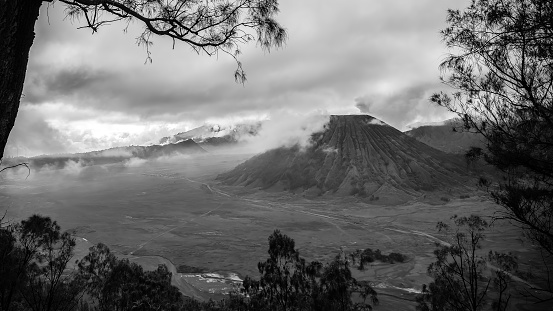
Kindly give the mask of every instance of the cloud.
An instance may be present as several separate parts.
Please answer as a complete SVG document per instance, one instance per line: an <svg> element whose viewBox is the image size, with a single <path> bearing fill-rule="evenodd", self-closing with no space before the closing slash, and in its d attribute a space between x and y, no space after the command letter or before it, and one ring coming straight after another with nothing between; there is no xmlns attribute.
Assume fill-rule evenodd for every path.
<svg viewBox="0 0 553 311"><path fill-rule="evenodd" d="M134 167L139 167L145 164L147 161L146 159L142 159L134 157L130 159L125 161L124 164L125 167L133 168Z"/></svg>
<svg viewBox="0 0 553 311"><path fill-rule="evenodd" d="M319 112L307 114L296 114L286 111L275 111L270 115L268 120L264 121L260 130L256 136L247 136L244 141L247 142L247 149L252 152L261 152L283 146L289 147L298 144L302 147L307 147L310 143L311 135L316 132L322 131L330 118L327 112Z"/></svg>
<svg viewBox="0 0 553 311"><path fill-rule="evenodd" d="M77 161L71 160L67 160L63 162L59 161L57 163L47 164L39 166L33 166L31 163L30 171L25 167L21 166L14 169L10 169L3 172L2 177L9 180L21 180L25 179L29 181L40 180L48 180L49 184L63 183L65 177L83 177L86 175L90 175L90 171L87 171L87 166L79 160Z"/></svg>
<svg viewBox="0 0 553 311"><path fill-rule="evenodd" d="M391 93L387 94L381 94L377 93L354 98L355 106L363 113L369 114L401 130L405 130L407 125L414 122L444 120L452 117L452 114L443 108L430 103L429 97L434 93L444 89L444 86L437 84L421 84L402 89L398 89Z"/></svg>
<svg viewBox="0 0 553 311"><path fill-rule="evenodd" d="M118 149L110 149L106 150L102 150L97 156L104 157L132 157L132 153L128 150Z"/></svg>
<svg viewBox="0 0 553 311"><path fill-rule="evenodd" d="M192 155L182 154L173 154L171 155L166 155L159 157L151 159L145 159L133 157L123 162L123 166L126 168L135 168L153 164L173 164L186 165L186 161L194 157Z"/></svg>
<svg viewBox="0 0 553 311"><path fill-rule="evenodd" d="M322 149L323 152L329 154L333 154L331 153L337 154L339 150L336 148L327 147Z"/></svg>
<svg viewBox="0 0 553 311"><path fill-rule="evenodd" d="M378 119L373 119L367 122L369 123L367 124L376 125L388 126L389 125L384 122Z"/></svg>
<svg viewBox="0 0 553 311"><path fill-rule="evenodd" d="M39 110L34 107L26 105L22 105L19 109L18 115L13 129L10 134L5 151L5 156L23 156L43 154L53 154L70 152L71 141L67 135L61 131L55 128L47 122L45 117Z"/></svg>
<svg viewBox="0 0 553 311"><path fill-rule="evenodd" d="M68 160L62 169L57 172L59 172L63 174L72 175L78 175L83 171L84 167L83 162L82 164L80 160L78 161ZM40 170L42 174L45 171L51 170L50 168L46 167L42 167Z"/></svg>
<svg viewBox="0 0 553 311"><path fill-rule="evenodd" d="M34 156L42 154L52 154L82 152L107 149L120 146L137 145L146 145L158 142L161 137L167 136L193 128L196 125L186 122L172 122L168 120L141 120L137 117L119 112L113 112L58 103L47 103L43 104L25 104L21 105L14 129L10 135L6 149L6 156Z"/></svg>
<svg viewBox="0 0 553 311"><path fill-rule="evenodd" d="M64 100L65 99L72 101L81 100L85 100L92 97L102 99L102 90L117 78L111 73L104 71L100 71L92 68L82 67L58 68L50 66L38 66L27 75L23 102L28 103L41 103Z"/></svg>
<svg viewBox="0 0 553 311"><path fill-rule="evenodd" d="M354 99L355 103L355 107L359 109L360 111L361 112L369 114L374 101L374 99L369 96L365 95L366 96L359 97Z"/></svg>
<svg viewBox="0 0 553 311"><path fill-rule="evenodd" d="M289 40L283 49L265 53L252 44L243 48L242 61L249 80L244 86L234 83L233 74L236 65L231 57L209 57L197 54L184 44L177 44L173 50L172 41L162 38L154 38L153 63L144 65L146 54L142 47L137 47L134 39L141 30L141 23L131 23L126 30L126 23L115 23L101 28L92 36L89 30L77 29L85 21L72 21L64 17L64 4L59 2L43 7L36 28L37 36L31 52L23 100L24 105L35 105L45 112L49 106L68 107L53 114L44 114L44 121L69 139L79 151L91 148L147 142L201 125L210 119L231 119L242 115L265 116L280 109L304 116L318 110L333 113L351 112L356 106L364 111L380 113L383 120L397 127L425 118L424 109L431 106L418 100L428 90L420 89L418 94L413 93L420 87L433 87L438 79L438 66L446 51L438 32L445 27L446 8L463 8L469 2L454 0L434 1L428 0L412 1L394 0L377 2L371 1L325 2L322 6L319 0L280 1L281 12L278 18L289 32ZM419 107L406 114L404 99ZM400 108L384 107L383 101L398 104ZM435 108L429 108L431 118L440 115ZM46 145L43 153L52 151ZM155 132L164 133L154 139ZM400 96L401 91L413 92Z"/></svg>

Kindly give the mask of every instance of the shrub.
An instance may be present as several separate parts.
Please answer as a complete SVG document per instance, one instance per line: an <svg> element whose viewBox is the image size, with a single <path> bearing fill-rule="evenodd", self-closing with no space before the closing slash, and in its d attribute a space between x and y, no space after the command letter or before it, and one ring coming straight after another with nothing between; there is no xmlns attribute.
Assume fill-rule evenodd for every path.
<svg viewBox="0 0 553 311"><path fill-rule="evenodd" d="M397 262L402 263L404 262L406 258L407 257L402 254L393 252L388 255L389 261L390 263L394 263Z"/></svg>

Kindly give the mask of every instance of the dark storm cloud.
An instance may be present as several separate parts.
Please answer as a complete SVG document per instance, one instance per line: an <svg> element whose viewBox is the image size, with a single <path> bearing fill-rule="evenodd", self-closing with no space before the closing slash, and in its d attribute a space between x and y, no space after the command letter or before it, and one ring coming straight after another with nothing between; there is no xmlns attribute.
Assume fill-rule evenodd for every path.
<svg viewBox="0 0 553 311"><path fill-rule="evenodd" d="M125 74L116 71L110 72L85 67L66 69L68 68L58 68L44 67L35 69L28 75L23 102L38 104L53 102L67 102L74 105L103 110L122 112L144 116L168 113L187 112L187 107L194 107L199 103L209 102L214 103L222 101L224 92L219 90L207 89L188 89L178 85L146 79L141 75Z"/></svg>
<svg viewBox="0 0 553 311"><path fill-rule="evenodd" d="M74 97L83 94L90 96L95 93L99 95L96 91L104 84L114 80L114 77L107 73L84 67L68 68L36 67L27 75L23 102L32 103L41 103Z"/></svg>
<svg viewBox="0 0 553 311"><path fill-rule="evenodd" d="M93 72L91 69L81 68L68 69L64 68L58 72L54 76L50 76L45 82L47 88L54 90L59 93L64 94L76 92L82 89L84 89L100 81L105 78L105 75L100 72Z"/></svg>

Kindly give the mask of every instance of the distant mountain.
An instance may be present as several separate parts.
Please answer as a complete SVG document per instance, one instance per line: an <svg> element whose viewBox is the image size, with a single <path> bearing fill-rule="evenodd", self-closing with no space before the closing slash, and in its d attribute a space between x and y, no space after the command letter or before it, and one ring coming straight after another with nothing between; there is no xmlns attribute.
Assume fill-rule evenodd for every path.
<svg viewBox="0 0 553 311"><path fill-rule="evenodd" d="M255 122L253 123L246 123L227 126L215 125L204 125L189 131L179 133L169 137L163 137L159 142L160 144L175 143L181 141L190 139L200 144L211 145L215 145L230 144L238 142L242 137L251 136L256 136L261 128L262 122Z"/></svg>
<svg viewBox="0 0 553 311"><path fill-rule="evenodd" d="M206 151L194 141L190 139L174 144L143 146L135 146L117 147L104 150L73 154L51 155L46 155L28 158L24 159L20 158L14 159L16 163L29 162L32 167L38 168L46 166L53 168L62 168L71 161L78 162L82 165L99 165L123 162L132 158L147 159L152 159L167 156L197 154L206 153ZM3 163L8 164L9 162Z"/></svg>
<svg viewBox="0 0 553 311"><path fill-rule="evenodd" d="M458 154L463 154L471 147L485 147L485 142L483 138L480 134L472 133L463 130L463 125L461 120L457 119L450 119L442 122L437 122L430 124L423 124L419 125L415 124L411 126L411 130L405 132L405 134L414 138L428 145L444 152Z"/></svg>
<svg viewBox="0 0 553 311"><path fill-rule="evenodd" d="M445 153L420 142L379 120L369 115L347 115L345 116L332 116L324 131L313 134L311 147L303 148L298 146L277 148L256 156L241 164L231 171L218 176L218 180L228 185L255 187L272 190L283 190L316 194L356 195L374 200L382 198L399 201L419 196L426 192L442 190L449 191L455 188L464 188L468 178L466 165L462 157Z"/></svg>

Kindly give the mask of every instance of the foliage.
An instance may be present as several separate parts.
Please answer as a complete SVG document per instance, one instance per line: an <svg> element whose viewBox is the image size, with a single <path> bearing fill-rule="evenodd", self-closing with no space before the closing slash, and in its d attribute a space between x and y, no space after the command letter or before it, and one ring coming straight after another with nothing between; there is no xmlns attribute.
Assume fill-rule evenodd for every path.
<svg viewBox="0 0 553 311"><path fill-rule="evenodd" d="M177 288L171 285L171 274L165 265L159 265L155 271L144 271L141 266L135 263L130 263L128 259L117 259L110 251L108 247L100 243L90 248L90 252L78 264L80 276L87 284L88 292L100 310L179 310L183 298Z"/></svg>
<svg viewBox="0 0 553 311"><path fill-rule="evenodd" d="M504 173L504 177L496 184L481 180L497 203L503 207L503 212L497 217L507 219L524 230L526 237L541 248L543 254L544 272L540 272L543 288L538 290L549 293L549 299L553 299L552 269L553 265L553 2L544 0L473 0L471 5L463 11L449 10L447 19L449 26L441 32L446 45L454 51L440 66L449 75L442 80L457 91L452 96L437 93L431 97L432 101L458 114L463 120L467 129L483 134L487 143L487 149L473 148L468 155L472 159L481 157Z"/></svg>
<svg viewBox="0 0 553 311"><path fill-rule="evenodd" d="M437 260L428 267L428 274L434 278L434 282L423 286L422 294L417 297L417 310L424 311L444 310L449 311L473 311L489 309L490 305L495 310L506 310L511 296L509 292L511 280L511 273L517 266L515 257L510 254L491 252L486 256L481 249L481 244L485 237L484 232L490 225L479 216L473 215L469 217L452 217L455 224L454 232L446 223L438 223L438 229L451 234L451 244L447 243L438 244L434 253Z"/></svg>
<svg viewBox="0 0 553 311"><path fill-rule="evenodd" d="M369 248L362 250L359 249L352 253L350 255L353 263L358 265L359 270L364 270L367 263L371 263L375 261L378 261L386 263L390 263L392 264L397 262L401 263L405 261L407 257L402 254L393 252L388 255L382 254L379 249L373 251L372 249Z"/></svg>
<svg viewBox="0 0 553 311"><path fill-rule="evenodd" d="M186 265L179 265L177 268L177 273L202 273L207 272L207 270L203 268Z"/></svg>
<svg viewBox="0 0 553 311"><path fill-rule="evenodd" d="M48 217L34 215L20 223L0 226L0 287L0 310L18 310L22 309L37 310L72 310L77 304L84 292L83 287L78 278L66 273L67 264L72 259L75 240L66 232L61 233L59 225Z"/></svg>
<svg viewBox="0 0 553 311"><path fill-rule="evenodd" d="M373 304L378 302L375 291L366 283L356 281L351 274L349 263L343 254L338 255L333 261L324 266L317 261L309 262L299 256L299 252L295 248L294 240L276 230L269 238L269 258L264 262L257 264L261 276L258 281L246 276L243 285L243 293L249 298L243 302L248 306L247 310L363 310L371 308L370 304L366 302L366 298L370 298ZM359 295L361 299L356 299L355 295Z"/></svg>
<svg viewBox="0 0 553 311"><path fill-rule="evenodd" d="M314 310L372 310L372 305L366 302L368 297L373 305L378 304L377 293L368 282L360 282L353 278L350 269L350 264L345 255L341 253L336 256L334 260L325 266L320 281L320 292ZM354 294L356 294L363 300L355 299Z"/></svg>

